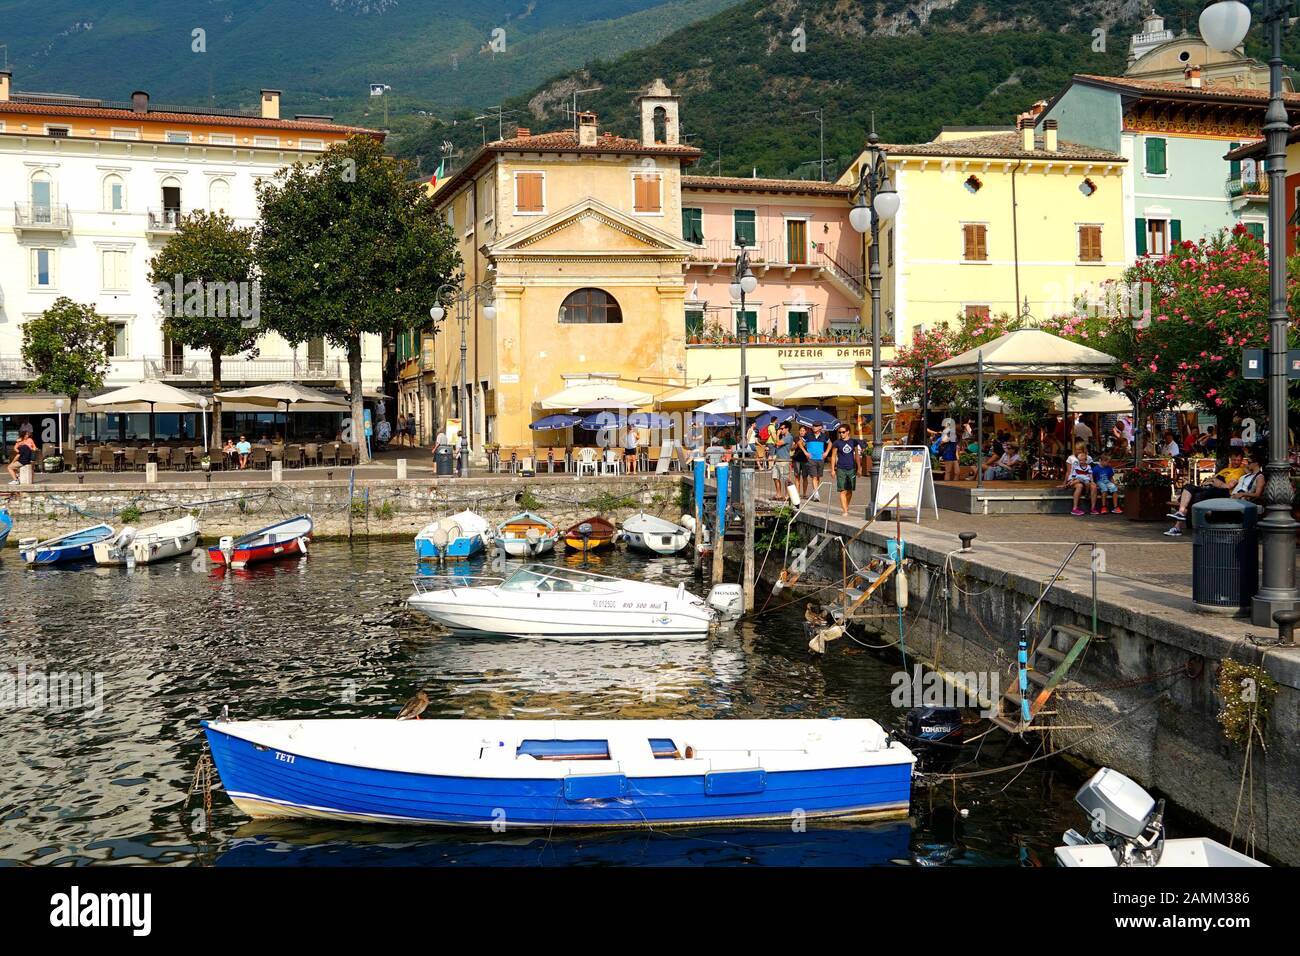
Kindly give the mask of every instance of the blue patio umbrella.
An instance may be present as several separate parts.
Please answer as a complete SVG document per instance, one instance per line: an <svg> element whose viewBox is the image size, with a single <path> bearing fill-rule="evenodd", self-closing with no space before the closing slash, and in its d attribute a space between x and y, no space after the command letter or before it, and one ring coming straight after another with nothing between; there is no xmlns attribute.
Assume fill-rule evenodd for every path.
<svg viewBox="0 0 1300 956"><path fill-rule="evenodd" d="M694 422L702 427L711 428L730 426L735 425L736 421L735 417L717 413L699 413L694 418Z"/></svg>
<svg viewBox="0 0 1300 956"><path fill-rule="evenodd" d="M670 416L658 413L646 412L640 412L629 415L628 422L631 426L638 428L657 429L666 429L673 427L673 420Z"/></svg>
<svg viewBox="0 0 1300 956"><path fill-rule="evenodd" d="M811 426L820 422L826 428L833 429L840 424L839 419L832 414L816 407L794 408L794 418L800 424Z"/></svg>
<svg viewBox="0 0 1300 956"><path fill-rule="evenodd" d="M622 427L626 420L620 413L609 411L602 411L582 417L577 426L585 430L596 431Z"/></svg>
<svg viewBox="0 0 1300 956"><path fill-rule="evenodd" d="M778 409L775 411L761 413L753 420L756 428L761 428L770 426L774 423L779 423L787 421L794 417L796 410L789 409Z"/></svg>
<svg viewBox="0 0 1300 956"><path fill-rule="evenodd" d="M558 413L547 416L532 423L529 427L533 430L565 429L578 424L582 421L582 417L577 415L565 413Z"/></svg>

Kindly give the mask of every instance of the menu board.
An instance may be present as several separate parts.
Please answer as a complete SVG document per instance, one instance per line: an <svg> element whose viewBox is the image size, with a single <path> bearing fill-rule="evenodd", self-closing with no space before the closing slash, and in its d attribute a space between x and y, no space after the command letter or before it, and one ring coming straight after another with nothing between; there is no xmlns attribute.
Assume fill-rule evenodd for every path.
<svg viewBox="0 0 1300 956"><path fill-rule="evenodd" d="M882 451L879 476L873 510L875 514L886 508L897 508L901 510L914 510L919 523L922 508L929 506L934 507L936 518L938 512L931 466L930 450L923 446L885 446Z"/></svg>

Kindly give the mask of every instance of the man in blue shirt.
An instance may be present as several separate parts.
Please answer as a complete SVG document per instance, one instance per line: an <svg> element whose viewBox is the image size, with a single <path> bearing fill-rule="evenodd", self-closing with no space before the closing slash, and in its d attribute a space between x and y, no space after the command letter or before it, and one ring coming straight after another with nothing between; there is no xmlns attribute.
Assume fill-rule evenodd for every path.
<svg viewBox="0 0 1300 956"><path fill-rule="evenodd" d="M856 479L860 463L860 444L851 437L848 426L841 425L838 429L836 438L831 447L831 476L834 481L839 494L842 516L848 516L852 497L856 487Z"/></svg>
<svg viewBox="0 0 1300 956"><path fill-rule="evenodd" d="M777 499L783 499L787 497L787 487L790 483L791 473L791 456L795 440L787 423L781 423L776 429L772 468L772 473Z"/></svg>
<svg viewBox="0 0 1300 956"><path fill-rule="evenodd" d="M805 439L805 447L809 462L804 466L812 488L809 500L820 500L819 492L823 476L824 462L829 450L828 446L827 437L820 422L816 422L813 427L813 433Z"/></svg>
<svg viewBox="0 0 1300 956"><path fill-rule="evenodd" d="M236 451L239 457L239 468L243 469L247 468L249 457L251 453L251 443L242 434L236 446Z"/></svg>

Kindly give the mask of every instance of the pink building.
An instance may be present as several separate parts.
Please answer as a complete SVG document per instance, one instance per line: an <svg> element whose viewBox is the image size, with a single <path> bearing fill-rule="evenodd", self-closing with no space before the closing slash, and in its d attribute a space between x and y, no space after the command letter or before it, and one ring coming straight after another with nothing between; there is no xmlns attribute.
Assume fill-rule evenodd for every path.
<svg viewBox="0 0 1300 956"><path fill-rule="evenodd" d="M744 238L759 286L754 296L747 296L744 322L756 340L855 338L861 336L864 295L863 240L849 225L850 196L847 187L824 182L733 177L682 176L682 236L699 248L686 267L686 336L708 339L735 335L743 328L739 300L733 300L729 290L738 249L737 237Z"/></svg>

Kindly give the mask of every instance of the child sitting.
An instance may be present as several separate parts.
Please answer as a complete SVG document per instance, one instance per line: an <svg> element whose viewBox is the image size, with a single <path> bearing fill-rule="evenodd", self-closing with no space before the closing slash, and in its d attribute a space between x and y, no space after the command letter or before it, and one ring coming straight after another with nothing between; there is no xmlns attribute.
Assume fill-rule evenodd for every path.
<svg viewBox="0 0 1300 956"><path fill-rule="evenodd" d="M1059 488L1073 488L1073 502L1072 515L1079 516L1086 514L1080 506L1081 496L1086 488L1089 494L1091 513L1095 515L1100 513L1097 504L1097 487L1093 480L1092 463L1085 442L1079 441L1074 444L1074 454L1067 459L1066 468L1066 479Z"/></svg>
<svg viewBox="0 0 1300 956"><path fill-rule="evenodd" d="M1095 485L1100 498L1100 514L1107 514L1107 495L1110 495L1113 506L1110 510L1115 514L1123 514L1118 498L1118 488L1114 478L1114 469L1111 463L1111 456L1107 451L1100 456L1100 461L1092 465L1092 473Z"/></svg>

